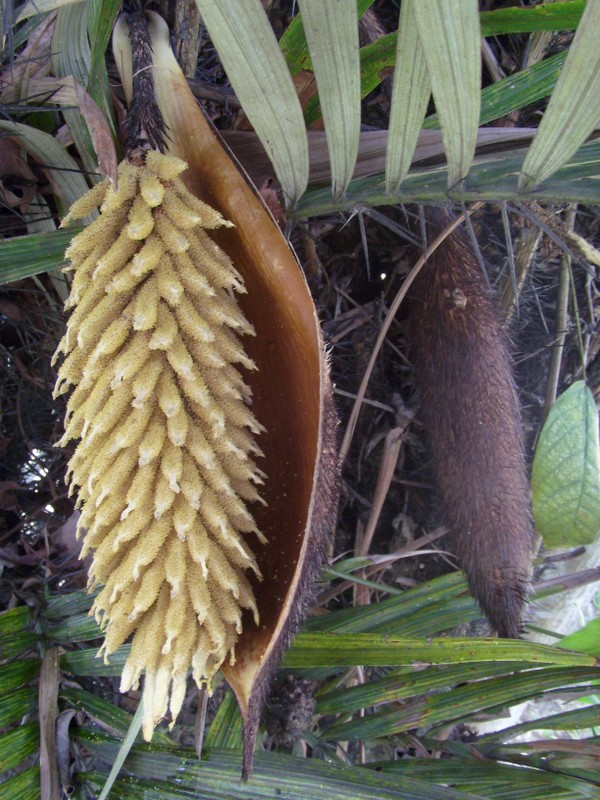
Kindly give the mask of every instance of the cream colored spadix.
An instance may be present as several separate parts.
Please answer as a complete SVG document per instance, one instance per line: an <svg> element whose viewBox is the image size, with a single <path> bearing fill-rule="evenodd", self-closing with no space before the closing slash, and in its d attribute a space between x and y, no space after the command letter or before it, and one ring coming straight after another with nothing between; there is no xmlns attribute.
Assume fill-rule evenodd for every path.
<svg viewBox="0 0 600 800"><path fill-rule="evenodd" d="M244 718L244 776L250 772L260 713L279 657L308 609L312 595L310 589L324 557L325 543L335 523L337 491L337 460L335 444L335 419L326 359L314 304L298 263L275 223L221 146L203 116L174 57L166 24L157 14L147 12L153 53L155 97L168 130L167 149L189 164L183 179L190 190L236 225L231 229L218 228L211 235L237 266L248 293L237 296L245 317L254 325L256 336L245 338L245 347L258 368L247 376L253 392L253 412L266 429L259 438L264 457L259 464L268 477L260 491L266 505L256 504L252 509L257 525L268 541L253 549L263 580L259 584L251 577L260 619L257 627L246 614L235 651L236 663L224 662L222 672L235 692ZM132 92L131 51L126 20L123 16L114 29L113 48L127 98ZM234 444L245 448L244 437Z"/></svg>
<svg viewBox="0 0 600 800"><path fill-rule="evenodd" d="M232 225L190 193L179 178L187 164L176 157L148 151L143 164L121 163L116 192L107 179L74 204L65 221L82 218L100 205L100 217L72 240L67 252L74 273L70 303L73 311L56 354L64 357L58 373L57 394L74 388L68 403L63 443L80 439L69 465L71 489L77 488L81 530L86 531L82 554L93 551L89 585L102 587L92 607L105 632L104 654L109 655L133 633L132 649L122 674L121 691L136 687L145 671L143 730L146 739L169 708L174 722L182 704L189 666L198 685L206 684L224 662L233 663L244 610L249 610L258 624L258 610L248 573L261 577L252 548L264 539L245 503L260 500L256 486L264 480L252 457L261 453L252 437L261 430L249 407L251 393L235 365L253 366L236 335L254 333L238 307L233 292L244 290L241 276L205 231Z"/></svg>

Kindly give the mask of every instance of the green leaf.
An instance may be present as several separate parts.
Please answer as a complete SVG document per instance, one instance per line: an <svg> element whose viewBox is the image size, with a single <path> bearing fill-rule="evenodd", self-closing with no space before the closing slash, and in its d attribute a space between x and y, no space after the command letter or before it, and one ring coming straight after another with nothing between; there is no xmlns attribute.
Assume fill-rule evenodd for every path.
<svg viewBox="0 0 600 800"><path fill-rule="evenodd" d="M0 666L0 686L3 692L8 692L26 683L34 677L39 671L41 663L39 659L30 658L14 660Z"/></svg>
<svg viewBox="0 0 600 800"><path fill-rule="evenodd" d="M565 2L543 3L531 8L510 7L484 12L480 14L482 36L487 37L512 33L525 33L537 31L563 31L575 29L579 24L585 5L584 0L569 0Z"/></svg>
<svg viewBox="0 0 600 800"><path fill-rule="evenodd" d="M598 45L598 31L600 27L600 0L588 0L579 26L570 47L565 64L556 87L549 102L535 137L528 151L519 180L519 188L524 189L532 188L546 180L573 155L591 133L600 120L600 49Z"/></svg>
<svg viewBox="0 0 600 800"><path fill-rule="evenodd" d="M519 641L499 639L480 640L451 638L440 638L427 641L372 634L342 634L302 633L297 636L291 649L284 658L284 666L290 668L342 666L387 666L459 663L463 664L490 661L525 663L533 665L551 664L555 665L592 666L596 663L594 657L583 654L567 653L548 646Z"/></svg>
<svg viewBox="0 0 600 800"><path fill-rule="evenodd" d="M368 766L390 775L406 773L417 774L423 779L448 784L460 789L479 793L489 800L504 800L509 797L513 800L540 800L540 798L552 798L552 800L579 800L586 797L592 798L595 792L595 788L573 778L548 772L548 768L530 769L523 765L499 764L491 760L483 760L478 752L475 757L461 756L453 752L453 758L401 759L390 762L378 762Z"/></svg>
<svg viewBox="0 0 600 800"><path fill-rule="evenodd" d="M37 690L33 687L22 687L11 692L5 691L4 685L2 687L3 694L0 703L0 729L5 728L17 722L36 708L37 704Z"/></svg>
<svg viewBox="0 0 600 800"><path fill-rule="evenodd" d="M440 3L435 0L412 0L421 43L423 48L436 108L440 121L448 165L448 187L452 188L466 177L470 169L475 151L480 113L481 56L480 51L481 37L477 4L475 0L464 0L460 3Z"/></svg>
<svg viewBox="0 0 600 800"><path fill-rule="evenodd" d="M88 190L87 182L81 173L80 167L77 163L60 145L52 135L45 133L27 125L0 120L0 130L16 137L26 151L39 163L45 167L54 191L58 197L64 203L65 210Z"/></svg>
<svg viewBox="0 0 600 800"><path fill-rule="evenodd" d="M29 627L32 621L31 610L26 606L20 606L0 613L0 642L5 635L22 631Z"/></svg>
<svg viewBox="0 0 600 800"><path fill-rule="evenodd" d="M404 2L401 7L397 47L386 156L386 191L391 194L397 192L410 167L431 92L431 85L427 70L423 49L418 33L414 11L414 2Z"/></svg>
<svg viewBox="0 0 600 800"><path fill-rule="evenodd" d="M316 79L327 140L332 172L332 189L334 197L342 197L353 173L358 151L361 117L359 48L356 0L338 0L334 3L324 3L320 0L298 0Z"/></svg>
<svg viewBox="0 0 600 800"><path fill-rule="evenodd" d="M14 658L31 649L36 646L40 638L38 634L26 631L6 635L0 638L0 660L6 660Z"/></svg>
<svg viewBox="0 0 600 800"><path fill-rule="evenodd" d="M40 800L40 770L39 766L35 766L27 770L23 771L1 784L3 800Z"/></svg>
<svg viewBox="0 0 600 800"><path fill-rule="evenodd" d="M36 752L39 748L39 726L37 721L30 721L21 726L0 735L0 772L11 769L17 766L26 758Z"/></svg>
<svg viewBox="0 0 600 800"><path fill-rule="evenodd" d="M550 95L557 82L568 51L562 51L526 69L492 84L481 91L480 125L483 125L540 100ZM433 115L424 120L424 129L434 128L439 126L437 115Z"/></svg>
<svg viewBox="0 0 600 800"><path fill-rule="evenodd" d="M388 777L374 771L328 764L317 759L301 759L274 752L256 754L252 778L245 784L239 780L240 756L234 750L209 751L200 763L191 750L169 752L142 745L135 745L125 766L136 777L117 781L113 793L120 800L139 798L146 800L167 800L172 797L185 797L206 800L273 800L278 797L287 800L484 800L476 795L462 793L450 788L421 781L408 775ZM86 746L98 752L104 761L112 759L116 751L114 744L97 736L90 737L86 731L80 731L78 737ZM100 780L96 773L94 784L99 786ZM176 775L176 781L167 779Z"/></svg>
<svg viewBox="0 0 600 800"><path fill-rule="evenodd" d="M52 66L54 75L59 78L71 76L82 86L87 86L89 79L90 55L90 47L87 34L87 23L88 3L78 3L61 8L58 13L52 38ZM78 108L63 108L62 113L73 138L75 146L84 167L90 174L97 170L97 161L85 120Z"/></svg>
<svg viewBox="0 0 600 800"><path fill-rule="evenodd" d="M48 600L46 608L44 612L44 617L49 620L55 620L89 611L93 603L94 595L82 591L78 591L67 594L51 596Z"/></svg>
<svg viewBox="0 0 600 800"><path fill-rule="evenodd" d="M70 228L66 230L57 230L52 232L16 237L3 241L2 248L2 263L0 267L0 285L60 268L66 263L64 256L65 250L72 238L82 228Z"/></svg>
<svg viewBox="0 0 600 800"><path fill-rule="evenodd" d="M282 36L279 43L292 77L304 70L308 70L312 71L313 67L311 62L302 21L302 17L299 13L292 21ZM356 0L358 19L361 19L367 9L373 4L374 0Z"/></svg>
<svg viewBox="0 0 600 800"><path fill-rule="evenodd" d="M21 8L16 22L20 22L32 16L47 12L53 11L62 7L75 3L79 3L83 0L27 0L26 4Z"/></svg>
<svg viewBox="0 0 600 800"><path fill-rule="evenodd" d="M195 0L197 5L226 71L246 114L270 157L287 201L293 205L307 187L309 166L307 137L301 107L283 56L260 0L230 0L226 3L217 3L210 0Z"/></svg>
<svg viewBox="0 0 600 800"><path fill-rule="evenodd" d="M348 721L343 719L335 723L323 733L325 740L370 739L391 736L417 728L429 728L440 726L445 729L450 724L467 723L482 713L489 717L497 718L509 707L541 696L557 689L571 688L575 683L588 682L588 686L600 680L599 669L563 667L546 669L526 670L497 677L456 686L447 686L445 691L406 701L402 692L398 692L396 700L402 700L403 706L400 710L395 703L384 707L367 716ZM436 736L434 731L428 735Z"/></svg>
<svg viewBox="0 0 600 800"><path fill-rule="evenodd" d="M577 652L590 654L600 658L600 618L596 618L587 623L584 627L562 638L555 646Z"/></svg>
<svg viewBox="0 0 600 800"><path fill-rule="evenodd" d="M122 5L122 0L90 0L88 12L88 29L91 46L88 83L86 89L96 103L105 113L114 135L113 107L110 98L110 92L106 67L106 52L111 36L114 23Z"/></svg>
<svg viewBox="0 0 600 800"><path fill-rule="evenodd" d="M60 659L61 670L79 676L102 677L120 677L124 666L130 652L131 645L125 644L110 656L107 664L102 657L98 657L98 648L93 648L74 651L63 654Z"/></svg>
<svg viewBox="0 0 600 800"><path fill-rule="evenodd" d="M228 690L218 709L214 719L209 728L205 738L204 746L209 749L213 748L242 749L242 722L241 713L233 692Z"/></svg>
<svg viewBox="0 0 600 800"><path fill-rule="evenodd" d="M56 642L71 643L91 640L100 638L103 634L95 619L87 614L83 614L70 617L64 620L59 624L49 630L46 637L51 641Z"/></svg>
<svg viewBox="0 0 600 800"><path fill-rule="evenodd" d="M535 524L548 549L592 542L600 529L600 459L598 425L598 414L592 392L580 381L574 384L559 398L551 410L540 435L532 468L532 502Z"/></svg>

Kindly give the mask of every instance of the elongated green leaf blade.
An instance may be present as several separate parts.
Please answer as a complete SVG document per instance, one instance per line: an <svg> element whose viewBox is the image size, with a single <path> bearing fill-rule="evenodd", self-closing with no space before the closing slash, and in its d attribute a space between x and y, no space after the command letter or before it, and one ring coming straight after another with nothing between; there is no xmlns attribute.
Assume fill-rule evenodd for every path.
<svg viewBox="0 0 600 800"><path fill-rule="evenodd" d="M292 21L282 36L279 43L292 77L296 75L304 69L312 70L312 63L309 55L308 48L301 15L297 15ZM374 0L356 0L358 18L361 19L367 9L373 4Z"/></svg>
<svg viewBox="0 0 600 800"><path fill-rule="evenodd" d="M260 0L228 0L227 4L208 0L196 0L197 5L230 80L247 115L270 158L288 204L293 205L307 187L309 169L307 136L300 104L284 59Z"/></svg>
<svg viewBox="0 0 600 800"><path fill-rule="evenodd" d="M588 0L580 23L572 43L562 72L539 127L538 132L530 147L519 178L519 188L526 189L538 185L548 178L572 156L583 143L600 120L600 49L598 45L598 32L600 28L600 0Z"/></svg>
<svg viewBox="0 0 600 800"><path fill-rule="evenodd" d="M26 683L39 672L41 662L37 659L31 658L11 661L0 666L0 684L3 692L8 692Z"/></svg>
<svg viewBox="0 0 600 800"><path fill-rule="evenodd" d="M391 107L386 158L386 191L391 194L397 192L410 167L431 92L431 86L423 49L418 33L413 2L404 2L401 7Z"/></svg>
<svg viewBox="0 0 600 800"><path fill-rule="evenodd" d="M565 2L543 3L531 8L509 7L483 12L480 17L482 34L485 37L511 33L521 33L539 31L556 31L573 30L578 26L585 6L584 0L569 0Z"/></svg>
<svg viewBox="0 0 600 800"><path fill-rule="evenodd" d="M0 773L18 766L22 761L36 751L39 747L39 729L37 721L31 721L0 735Z"/></svg>
<svg viewBox="0 0 600 800"><path fill-rule="evenodd" d="M480 113L480 95L481 73L480 45L481 37L477 4L475 0L463 0L459 3L441 3L436 0L414 0L414 8L421 43L424 51L437 112L440 120L448 164L448 187L452 188L465 178L470 169L475 151Z"/></svg>
<svg viewBox="0 0 600 800"><path fill-rule="evenodd" d="M65 263L64 252L70 241L81 228L70 228L65 230L57 230L49 233L33 234L5 240L2 244L2 262L0 266L0 284L22 279L62 267Z"/></svg>
<svg viewBox="0 0 600 800"><path fill-rule="evenodd" d="M360 133L360 75L358 29L356 0L337 0L331 3L324 3L320 0L298 0L316 79L327 139L332 171L332 189L334 197L342 197L352 176L357 157Z"/></svg>
<svg viewBox="0 0 600 800"><path fill-rule="evenodd" d="M419 780L409 775L386 777L375 771L338 766L316 759L301 759L274 752L256 754L253 775L248 783L239 783L239 754L229 750L210 751L200 763L189 750L178 753L137 745L133 748L127 763L128 770L136 776L131 780L118 780L113 790L114 795L122 800L141 798L148 800L165 800L172 797L192 797L207 800L270 800L279 797L289 800L484 800L476 795L463 793L445 786ZM114 758L116 745L97 736L87 736L84 730L77 735L85 745L97 752L106 760ZM170 776L177 776L177 781L169 780Z"/></svg>
<svg viewBox="0 0 600 800"><path fill-rule="evenodd" d="M569 388L557 401L551 410L539 438L532 469L532 500L534 519L548 549L592 542L600 530L600 459L598 425L598 414L592 392L580 381Z"/></svg>
<svg viewBox="0 0 600 800"><path fill-rule="evenodd" d="M114 133L113 112L109 89L105 57L106 51L111 35L114 23L122 5L121 0L90 0L88 15L88 29L90 41L90 61L88 82L86 88L90 95L99 107L103 109Z"/></svg>
<svg viewBox="0 0 600 800"><path fill-rule="evenodd" d="M291 650L285 655L284 664L288 668L332 666L397 666L401 665L466 663L493 661L515 662L520 663L583 666L595 666L595 657L584 654L568 653L548 646L519 641L495 639L484 640L439 638L428 641L397 638L385 635L367 634L335 634L303 633L298 635Z"/></svg>
<svg viewBox="0 0 600 800"><path fill-rule="evenodd" d="M27 770L22 771L2 784L2 796L3 800L40 800L40 770L39 766L35 766Z"/></svg>
<svg viewBox="0 0 600 800"><path fill-rule="evenodd" d="M27 0L26 4L21 8L16 22L20 22L32 16L46 12L50 12L68 5L80 2L82 0Z"/></svg>
<svg viewBox="0 0 600 800"><path fill-rule="evenodd" d="M70 205L87 191L89 187L77 163L51 135L24 124L4 121L0 121L0 130L14 136L28 153L45 168L49 176L53 189L58 197L63 203L65 212Z"/></svg>

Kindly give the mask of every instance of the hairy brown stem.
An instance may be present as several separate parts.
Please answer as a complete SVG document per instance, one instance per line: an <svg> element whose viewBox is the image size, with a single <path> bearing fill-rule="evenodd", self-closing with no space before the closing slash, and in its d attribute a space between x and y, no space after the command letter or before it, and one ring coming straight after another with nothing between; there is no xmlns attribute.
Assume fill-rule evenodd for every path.
<svg viewBox="0 0 600 800"><path fill-rule="evenodd" d="M502 636L518 637L522 628L522 616L530 578L533 538L529 490L521 441L520 412L513 380L508 345L478 265L465 234L458 228L428 261L412 288L413 308L410 321L412 348L422 417L427 433L443 506L445 523L454 536L456 550L468 579L470 587L496 631ZM427 210L429 238L452 220L448 211Z"/></svg>

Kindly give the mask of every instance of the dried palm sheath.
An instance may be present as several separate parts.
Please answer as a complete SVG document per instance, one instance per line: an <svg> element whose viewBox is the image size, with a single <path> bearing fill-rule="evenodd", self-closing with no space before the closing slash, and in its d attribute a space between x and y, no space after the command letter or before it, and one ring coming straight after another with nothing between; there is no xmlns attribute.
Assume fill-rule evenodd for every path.
<svg viewBox="0 0 600 800"><path fill-rule="evenodd" d="M245 738L244 773L249 772L262 702L279 655L296 628L308 601L310 584L323 557L323 540L334 521L336 463L331 392L316 314L302 274L279 231L218 144L199 111L170 50L166 26L156 14L123 16L115 30L114 51L130 99L134 91L136 35L149 25L154 84L151 88L164 123L152 126L145 118L128 144L129 157L119 167L118 188L104 180L73 206L67 220L84 217L99 206L101 215L73 240L67 252L74 274L68 306L73 310L57 354L62 357L56 393L70 389L64 442L79 439L68 470L82 510L80 530L85 530L84 552L93 551L89 587L101 587L92 609L105 629L104 655L108 656L132 634L132 649L122 676L123 692L144 680L144 737L169 710L174 723L182 704L189 667L198 685L206 685L220 668L236 693L243 714Z"/></svg>

